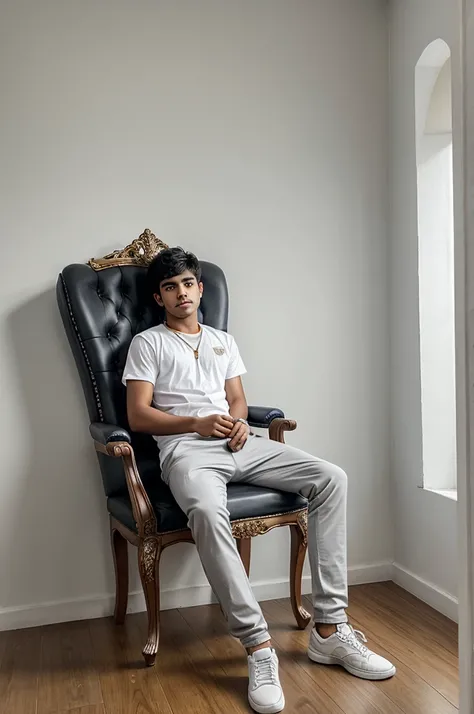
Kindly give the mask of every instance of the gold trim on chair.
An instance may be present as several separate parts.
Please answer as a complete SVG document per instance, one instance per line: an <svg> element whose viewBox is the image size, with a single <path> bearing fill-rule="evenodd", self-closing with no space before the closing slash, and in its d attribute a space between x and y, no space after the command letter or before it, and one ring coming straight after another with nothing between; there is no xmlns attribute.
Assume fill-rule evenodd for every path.
<svg viewBox="0 0 474 714"><path fill-rule="evenodd" d="M308 520L308 513L307 508L298 514L297 518L297 522L302 534L303 544L306 548L307 544L307 540Z"/></svg>
<svg viewBox="0 0 474 714"><path fill-rule="evenodd" d="M114 251L100 258L93 258L88 261L88 265L96 271L100 271L111 267L128 266L147 267L152 261L162 250L166 250L169 246L155 236L147 227L142 234L123 249Z"/></svg>
<svg viewBox="0 0 474 714"><path fill-rule="evenodd" d="M246 520L242 522L236 522L231 525L234 538L247 538L265 534L270 528L269 524L262 519L257 519L253 520Z"/></svg>

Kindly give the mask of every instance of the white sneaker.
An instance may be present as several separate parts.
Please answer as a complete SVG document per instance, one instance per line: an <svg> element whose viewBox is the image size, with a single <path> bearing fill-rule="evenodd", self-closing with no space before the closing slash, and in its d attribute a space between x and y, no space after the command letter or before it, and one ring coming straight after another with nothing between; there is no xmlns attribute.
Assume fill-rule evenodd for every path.
<svg viewBox="0 0 474 714"><path fill-rule="evenodd" d="M370 680L382 680L392 677L396 672L396 668L386 659L370 651L364 644L367 640L363 633L354 629L351 625L346 623L337 625L337 632L327 638L320 637L315 628L312 629L308 651L308 655L311 660L323 664L335 664L344 667L349 673L360 678Z"/></svg>
<svg viewBox="0 0 474 714"><path fill-rule="evenodd" d="M278 669L278 658L273 648L268 647L257 650L248 656L249 676L248 698L251 707L260 714L274 714L283 710L285 705L285 701L279 678Z"/></svg>

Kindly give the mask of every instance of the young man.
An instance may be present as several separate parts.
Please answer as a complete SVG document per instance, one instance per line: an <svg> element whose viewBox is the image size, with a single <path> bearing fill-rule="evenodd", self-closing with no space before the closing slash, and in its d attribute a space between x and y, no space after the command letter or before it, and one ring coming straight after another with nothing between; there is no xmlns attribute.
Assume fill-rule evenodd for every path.
<svg viewBox="0 0 474 714"><path fill-rule="evenodd" d="M127 389L127 405L130 427L135 431L152 434L158 443L163 478L186 515L206 574L228 620L230 631L247 650L249 670L249 703L255 711L269 714L284 709L284 697L279 680L277 655L272 647L267 625L252 591L233 538L226 503L227 483L240 481L301 494L308 499L308 549L311 568L315 625L310 636L308 655L314 662L341 665L353 675L366 679L381 680L395 675L395 666L364 646L365 638L348 624L345 609L347 605L346 540L346 474L338 467L292 447L252 435L247 424L247 405L240 377L246 371L234 339L225 332L198 323L197 313L203 291L199 261L194 255L177 247L160 253L149 267L148 278L154 299L165 310L166 322L136 335L131 344L123 376Z"/></svg>

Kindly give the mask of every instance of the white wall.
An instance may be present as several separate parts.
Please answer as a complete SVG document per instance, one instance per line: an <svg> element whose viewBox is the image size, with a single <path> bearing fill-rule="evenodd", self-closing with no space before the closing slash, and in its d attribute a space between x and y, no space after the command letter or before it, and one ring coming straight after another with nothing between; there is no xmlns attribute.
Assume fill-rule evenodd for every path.
<svg viewBox="0 0 474 714"><path fill-rule="evenodd" d="M428 46L416 66L415 74L416 138L418 228L418 254L421 396L423 459L423 484L426 488L455 490L456 486L456 423L455 368L454 290L453 166L452 101L451 62L446 57L450 50L444 41L436 39L440 54L436 67L424 64L424 57L433 45Z"/></svg>
<svg viewBox="0 0 474 714"><path fill-rule="evenodd" d="M428 488L441 489L456 489L456 417L455 384L454 286L453 199L453 168L452 143L435 152L430 160L418 165L418 200L419 276L422 420L423 428L423 485Z"/></svg>
<svg viewBox="0 0 474 714"><path fill-rule="evenodd" d="M420 489L422 473L422 451L419 316L418 304L417 175L415 152L415 122L414 81L416 64L426 46L439 37L447 42L452 51L454 134L454 180L459 189L461 178L457 153L459 145L460 67L458 56L459 12L458 4L449 0L398 0L390 5L391 125L391 242L390 255L391 277L391 448L393 509L395 520L395 577L426 595L423 580L453 596L457 594L457 531L456 502ZM456 611L452 599L440 597L437 604L444 604L451 614Z"/></svg>
<svg viewBox="0 0 474 714"><path fill-rule="evenodd" d="M461 191L461 205L464 210L461 215L456 214L459 229L463 231L457 242L458 252L464 260L456 262L460 269L456 280L457 319L457 340L465 357L458 373L458 421L464 428L458 430L458 485L459 557L459 628L460 712L474 713L473 661L474 649L474 505L473 473L472 468L474 449L474 416L473 412L474 366L473 336L474 293L474 80L474 0L466 0L462 5L462 64L464 71L464 88L462 105L463 153L464 170Z"/></svg>
<svg viewBox="0 0 474 714"><path fill-rule="evenodd" d="M154 0L65 3L60 0L3 2L0 76L2 101L0 215L2 242L0 321L2 472L0 483L0 627L100 613L108 608L113 581L105 505L82 392L55 303L54 284L61 267L125 245L148 226L169 244L180 244L221 265L227 274L232 299L230 325L249 369L246 386L250 403L280 405L300 426L288 441L341 464L350 474L349 525L349 562L359 576L371 576L382 570L356 568L390 561L392 549L389 504L388 423L387 185L387 23L385 2L377 0L242 0L233 4L214 0ZM204 577L192 545L167 549L163 559L163 588L185 590L164 597L167 606L208 598ZM281 595L288 571L288 534L275 532L255 542L252 577L260 595Z"/></svg>

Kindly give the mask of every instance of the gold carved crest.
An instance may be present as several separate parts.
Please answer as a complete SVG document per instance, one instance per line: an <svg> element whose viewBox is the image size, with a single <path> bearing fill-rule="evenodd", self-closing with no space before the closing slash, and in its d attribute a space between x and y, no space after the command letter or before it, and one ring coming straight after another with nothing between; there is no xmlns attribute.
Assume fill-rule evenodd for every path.
<svg viewBox="0 0 474 714"><path fill-rule="evenodd" d="M128 266L147 267L161 250L166 250L169 246L158 238L147 228L141 235L124 248L119 250L114 251L100 258L93 258L88 261L88 265L96 271L100 271L111 267Z"/></svg>

